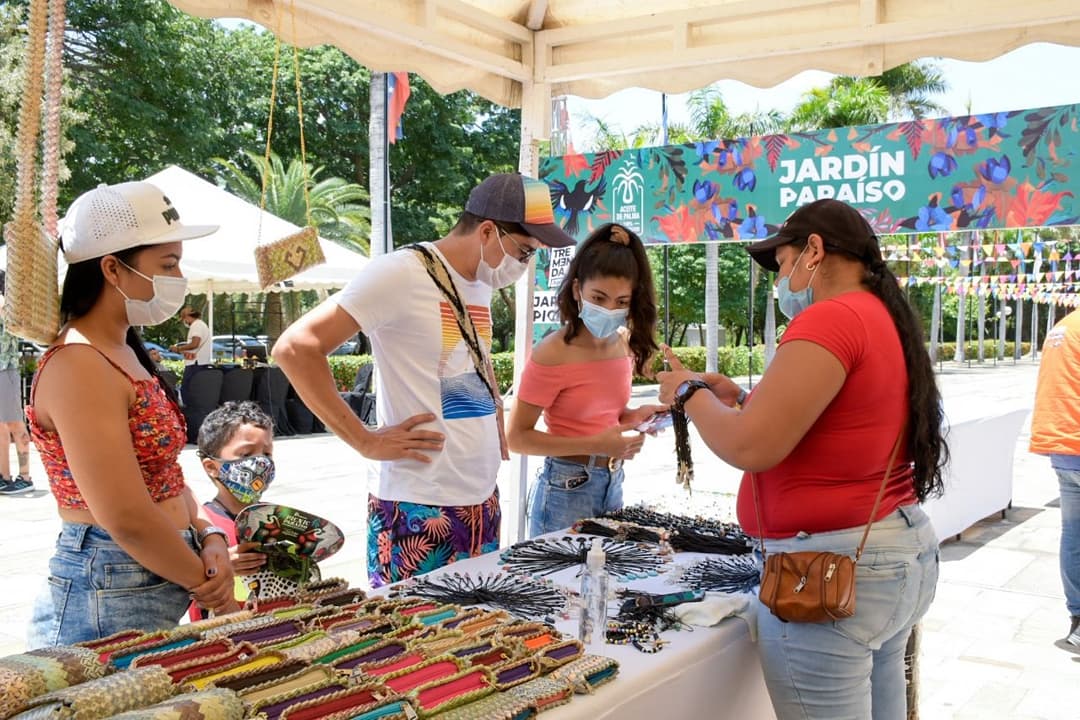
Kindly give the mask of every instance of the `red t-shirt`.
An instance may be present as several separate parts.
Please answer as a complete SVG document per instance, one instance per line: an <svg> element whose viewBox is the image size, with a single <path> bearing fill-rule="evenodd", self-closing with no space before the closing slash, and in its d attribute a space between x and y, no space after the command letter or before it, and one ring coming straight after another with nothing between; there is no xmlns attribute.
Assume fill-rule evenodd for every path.
<svg viewBox="0 0 1080 720"><path fill-rule="evenodd" d="M765 538L788 538L802 531L817 533L866 525L896 438L908 413L908 378L899 337L892 319L882 301L870 292L856 291L813 304L791 321L779 345L798 340L813 342L827 349L841 362L847 374L842 388L789 455L773 468L756 474ZM911 462L903 441L875 520L888 516L900 506L915 503ZM748 534L760 536L749 474L743 474L736 508L739 521Z"/></svg>

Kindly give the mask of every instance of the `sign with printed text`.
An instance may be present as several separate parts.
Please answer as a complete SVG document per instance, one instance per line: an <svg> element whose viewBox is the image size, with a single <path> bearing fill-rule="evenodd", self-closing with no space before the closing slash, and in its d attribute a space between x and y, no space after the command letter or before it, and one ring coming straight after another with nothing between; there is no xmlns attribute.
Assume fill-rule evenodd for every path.
<svg viewBox="0 0 1080 720"><path fill-rule="evenodd" d="M534 330L533 337L534 343L556 329L560 324L557 296L574 255L576 247L543 249L537 254L536 283L533 299L533 318Z"/></svg>
<svg viewBox="0 0 1080 720"><path fill-rule="evenodd" d="M579 240L604 223L617 222L636 232L648 244L758 240L773 234L795 208L820 198L836 198L856 206L880 234L1072 225L1080 222L1080 175L1071 165L1080 161L1080 104L977 115L700 142L545 158L539 176L549 184L555 216L567 232Z"/></svg>

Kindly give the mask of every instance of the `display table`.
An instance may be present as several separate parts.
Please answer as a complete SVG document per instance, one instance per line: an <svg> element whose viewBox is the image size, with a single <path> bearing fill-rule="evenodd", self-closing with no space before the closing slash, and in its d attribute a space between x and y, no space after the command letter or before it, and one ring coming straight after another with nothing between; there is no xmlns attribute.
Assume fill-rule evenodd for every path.
<svg viewBox="0 0 1080 720"><path fill-rule="evenodd" d="M656 654L644 654L631 646L596 643L586 647L586 652L611 657L620 662L620 672L615 680L598 688L593 696L577 695L569 704L544 713L542 717L548 720L599 720L606 718L621 720L698 720L702 719L775 720L765 686L756 646L751 642L746 622L738 618L728 618L715 627L695 627L691 630L668 630L661 637L670 643ZM433 573L453 572L473 574L501 571L498 552L458 562ZM626 583L631 588L654 593L670 592L674 589L662 576ZM581 584L572 568L549 576L556 584L576 589ZM676 555L675 563L685 565L712 556L690 553ZM576 621L560 620L555 626L565 634L576 637ZM614 600L609 607L609 613L615 613Z"/></svg>
<svg viewBox="0 0 1080 720"><path fill-rule="evenodd" d="M947 438L951 459L944 481L946 490L942 497L928 500L924 506L939 539L958 538L962 532L980 520L998 512L1003 513L1011 505L1014 455L1020 430L1030 411L1027 407L980 414L973 411L948 413L949 427Z"/></svg>

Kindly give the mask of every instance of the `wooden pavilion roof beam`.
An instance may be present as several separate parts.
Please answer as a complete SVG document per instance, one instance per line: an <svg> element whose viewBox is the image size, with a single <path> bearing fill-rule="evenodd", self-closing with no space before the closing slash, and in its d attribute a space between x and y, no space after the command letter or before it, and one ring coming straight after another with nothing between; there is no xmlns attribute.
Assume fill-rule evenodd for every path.
<svg viewBox="0 0 1080 720"><path fill-rule="evenodd" d="M949 3L912 3L901 0L746 0L698 8L621 18L600 24L582 24L537 32L537 43L549 48L551 60L543 69L543 79L555 86L607 78L612 85L619 78L727 66L798 56L804 69L813 68L849 74L873 75L885 71L885 57L893 65L919 57L939 55L978 60L1038 40L1080 43L1080 3L1075 0L1029 0L1021 5L1013 0L955 0ZM987 34L991 51L960 47L950 39ZM639 46L655 50L626 52L629 37ZM919 54L901 57L906 46ZM786 68L777 67L780 75L790 75Z"/></svg>

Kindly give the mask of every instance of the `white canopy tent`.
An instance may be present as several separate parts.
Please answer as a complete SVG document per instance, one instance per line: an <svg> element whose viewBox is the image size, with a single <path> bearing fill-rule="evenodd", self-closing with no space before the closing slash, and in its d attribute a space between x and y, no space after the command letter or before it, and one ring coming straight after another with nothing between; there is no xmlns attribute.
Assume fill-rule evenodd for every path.
<svg viewBox="0 0 1080 720"><path fill-rule="evenodd" d="M244 17L275 31L283 40L303 46L334 44L374 71L414 71L441 93L468 89L504 106L523 108L519 170L537 175L539 140L549 136L552 96L569 94L602 98L626 87L640 87L672 93L703 87L719 79L735 79L764 88L810 68L865 77L921 57L944 56L965 60L987 60L1023 45L1041 41L1080 46L1080 2L1073 0L822 0L168 0L177 7L199 17ZM527 273L517 288L515 368L523 367L531 349L533 273ZM506 500L519 511L514 530L524 527L525 458L521 458L518 481Z"/></svg>
<svg viewBox="0 0 1080 720"><path fill-rule="evenodd" d="M327 262L296 275L288 282L263 290L258 280L254 252L260 242L266 243L297 232L298 227L177 166L171 166L145 179L161 189L173 202L185 224L220 224L219 230L210 236L185 243L182 269L189 282L189 294L207 293L209 305L207 322L213 329L213 293L299 291L340 289L365 266L367 258L327 240L319 238Z"/></svg>
<svg viewBox="0 0 1080 720"><path fill-rule="evenodd" d="M206 237L186 242L181 266L191 294L207 293L209 304L207 322L213 328L213 293L285 292L299 290L329 290L341 288L365 266L368 258L320 237L326 261L295 276L286 283L262 289L257 276L254 251L260 241L266 243L297 232L298 227L177 166L170 166L145 179L160 188L173 202L185 224L219 224L219 230ZM7 247L0 245L0 268L6 268ZM61 254L59 261L60 279L65 274L66 265Z"/></svg>

